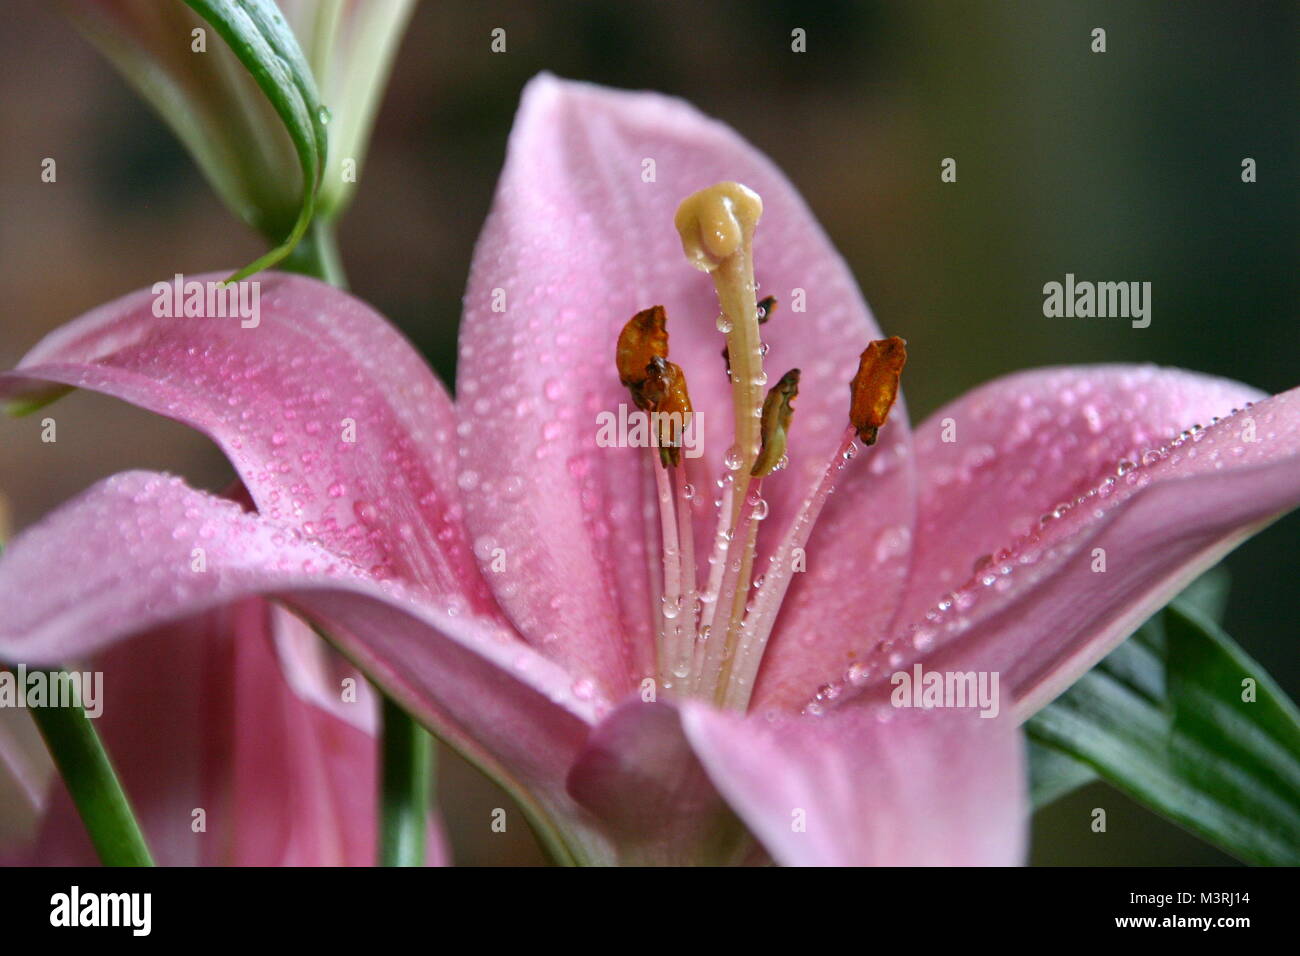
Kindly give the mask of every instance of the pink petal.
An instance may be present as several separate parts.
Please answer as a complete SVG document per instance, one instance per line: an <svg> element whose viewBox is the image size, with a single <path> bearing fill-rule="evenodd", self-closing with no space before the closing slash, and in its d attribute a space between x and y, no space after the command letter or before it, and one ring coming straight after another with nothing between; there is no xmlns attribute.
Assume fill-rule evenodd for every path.
<svg viewBox="0 0 1300 956"><path fill-rule="evenodd" d="M494 205L477 248L467 292L457 389L463 416L465 466L478 490L466 494L466 515L481 560L493 547L528 542L523 554L509 556L506 573L486 575L504 606L530 643L548 642L559 659L613 691L627 690L652 669L652 603L645 563L660 560L657 532L647 533L649 450L596 447L597 413L632 404L614 369L614 347L620 327L638 310L659 303L668 309L672 359L686 371L694 407L705 416L706 455L687 465L696 488L711 489L732 436L732 411L715 322L718 304L709 279L686 264L672 220L677 206L689 193L721 180L740 180L761 193L766 209L755 240L756 269L763 291L782 299L778 314L764 329L772 379L794 366L805 373L790 448L791 470L769 481L771 526L779 528L811 483L804 469L819 467L846 423L849 383L861 347L878 334L850 274L791 185L769 160L729 128L678 100L655 94L614 91L542 75L524 93ZM699 494L697 556L708 555L710 495ZM792 290L806 291L807 313L792 311ZM872 500L886 513L896 512L893 492ZM643 182L644 159L655 161L655 181ZM881 519L871 516L869 535Z"/></svg>
<svg viewBox="0 0 1300 956"><path fill-rule="evenodd" d="M676 707L633 698L611 713L592 733L589 743L574 765L568 779L568 791L583 808L593 814L618 848L622 865L691 865L736 862L753 849L744 829L719 796L685 739Z"/></svg>
<svg viewBox="0 0 1300 956"><path fill-rule="evenodd" d="M566 810L572 805L563 791L563 778L605 703L491 620L469 615L454 605L432 606L391 585L382 587L321 548L232 503L186 488L178 479L138 472L111 477L14 539L0 560L0 604L12 610L0 621L0 659L46 664L81 656L143 630L258 594L271 594L318 623L369 676L443 738L507 786L532 810ZM192 571L193 548L206 550L206 572Z"/></svg>
<svg viewBox="0 0 1300 956"><path fill-rule="evenodd" d="M374 735L378 726L378 703L370 683L340 654L318 636L307 623L293 614L280 608L273 607L273 641L285 679L300 697L365 732ZM355 691L355 701L345 702L339 692L344 680L351 680Z"/></svg>
<svg viewBox="0 0 1300 956"><path fill-rule="evenodd" d="M1015 865L1025 855L1027 814L1022 741L1009 720L979 718L969 711L842 707L822 717L784 716L773 722L730 714L695 704L685 708L682 725L713 782L780 864L804 866L949 865Z"/></svg>
<svg viewBox="0 0 1300 956"><path fill-rule="evenodd" d="M922 483L921 508L910 590L893 642L876 646L861 664L876 680L922 656L930 667L1000 671L1022 717L1049 701L1196 576L1268 521L1300 503L1300 391L1287 392L1212 425L1211 421L1258 396L1244 386L1179 371L1140 367L1103 367L1027 372L986 385L938 413L919 431L918 462ZM1165 449L1168 438L1196 424L1207 425L1198 437ZM958 441L947 446L938 439L944 418L955 421ZM1145 451L1147 463L1108 483L1121 459L1141 464ZM1059 519L1039 520L1059 503L1067 506ZM1099 549L1104 550L1105 572L1093 571ZM1252 421L1259 441L1242 441ZM973 570L980 555L994 558Z"/></svg>
<svg viewBox="0 0 1300 956"><path fill-rule="evenodd" d="M146 634L109 650L91 666L104 672L104 710L97 727L112 755L156 859L161 865L371 865L375 855L376 744L373 738L294 696L280 673L270 642L270 605L251 599ZM97 860L78 816L60 784L32 858L42 865L90 865ZM203 809L205 832L193 832L194 810Z"/></svg>
<svg viewBox="0 0 1300 956"><path fill-rule="evenodd" d="M355 298L311 278L269 273L248 282L260 285L260 324L244 329L239 318L155 317L153 289L141 290L98 308L47 336L10 374L0 377L0 397L49 393L48 382L95 389L186 423L210 436L231 460L261 513L278 522L297 525L306 536L377 576L392 577L439 595L459 595L475 612L493 613L494 603L479 575L461 526L455 483L455 414L445 390L409 343L377 313ZM355 442L344 441L344 420L355 422ZM201 284L225 278L216 273L186 278Z"/></svg>

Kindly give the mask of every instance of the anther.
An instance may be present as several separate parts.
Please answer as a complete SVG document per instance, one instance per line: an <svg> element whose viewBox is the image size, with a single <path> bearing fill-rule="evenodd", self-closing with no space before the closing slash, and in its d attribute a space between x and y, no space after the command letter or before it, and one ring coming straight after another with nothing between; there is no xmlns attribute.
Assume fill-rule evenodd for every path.
<svg viewBox="0 0 1300 956"><path fill-rule="evenodd" d="M637 313L626 323L619 336L616 349L616 364L622 384L629 388L639 409L647 410L641 392L647 377L647 370L655 359L666 359L668 355L668 334L666 330L666 313L662 306L657 305Z"/></svg>
<svg viewBox="0 0 1300 956"><path fill-rule="evenodd" d="M644 383L632 394L647 403L642 409L652 413L652 423L657 427L661 464L665 467L678 465L685 430L691 425L692 409L684 374L680 367L657 355L646 366Z"/></svg>
<svg viewBox="0 0 1300 956"><path fill-rule="evenodd" d="M870 446L876 442L879 429L883 426L897 395L900 376L906 360L906 341L899 337L893 336L887 339L872 341L861 354L859 368L851 383L851 396L850 421L864 445Z"/></svg>
<svg viewBox="0 0 1300 956"><path fill-rule="evenodd" d="M770 474L777 466L785 455L787 442L787 435L794 409L790 403L798 396L800 369L792 369L785 374L769 392L763 404L761 420L761 449L751 471L751 476L760 477Z"/></svg>

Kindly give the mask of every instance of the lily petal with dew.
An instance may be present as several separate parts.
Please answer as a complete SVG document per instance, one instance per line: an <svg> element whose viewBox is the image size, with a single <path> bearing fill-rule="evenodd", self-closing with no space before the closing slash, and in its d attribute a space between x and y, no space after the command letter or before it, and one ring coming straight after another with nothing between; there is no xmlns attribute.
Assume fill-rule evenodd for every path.
<svg viewBox="0 0 1300 956"><path fill-rule="evenodd" d="M0 563L0 658L52 663L254 595L269 595L311 620L384 690L516 795L558 859L582 862L754 862L766 852L780 863L1012 863L1023 858L1026 786L1016 722L1070 683L1225 550L1300 501L1300 392L1267 398L1243 385L1174 370L1127 366L1046 370L998 379L910 432L901 398L883 422L902 353L879 333L846 267L782 173L732 130L667 96L618 92L541 76L526 88L499 188L469 278L455 403L403 338L365 304L311 279L264 277L261 325L153 318L147 290L101 307L48 337L0 382L0 394L34 398L60 385L93 388L194 425L226 451L258 509L252 515L167 477L134 472L106 480L17 538ZM636 399L611 359L628 318L661 305L673 348L651 370L682 387L705 438L702 458L596 444L597 415ZM890 674L919 660L927 668L1000 672L1008 696L1000 716L890 706ZM758 283L778 299L803 289L808 312L786 310L759 328ZM764 415L767 359L791 370ZM208 573L190 571L190 550L206 540ZM1108 548L1109 574L1090 572L1092 547ZM939 440L946 418L957 421L958 442ZM643 158L656 159L656 182L640 180ZM639 392L652 405L674 390ZM723 329L731 372L717 355Z"/></svg>

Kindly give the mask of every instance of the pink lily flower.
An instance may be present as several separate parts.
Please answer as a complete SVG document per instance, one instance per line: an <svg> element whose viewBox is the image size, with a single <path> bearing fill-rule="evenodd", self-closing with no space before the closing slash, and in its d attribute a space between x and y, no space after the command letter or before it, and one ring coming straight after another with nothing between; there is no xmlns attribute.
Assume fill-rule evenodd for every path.
<svg viewBox="0 0 1300 956"><path fill-rule="evenodd" d="M93 388L196 426L226 451L257 508L254 514L162 475L135 472L108 478L16 538L0 561L0 659L51 663L105 648L140 632L265 595L312 621L390 695L514 794L557 859L580 862L1019 863L1025 844L1024 766L1017 724L1069 685L1197 574L1300 499L1300 393L1267 398L1244 385L1177 370L1124 366L1043 369L1000 378L943 408L912 432L900 401L871 449L856 448L846 391L864 345L881 336L848 270L782 173L733 131L677 100L538 77L526 89L496 199L477 248L467 290L455 402L404 339L366 304L309 278L263 276L260 325L248 330L232 319L155 319L148 289L103 306L49 336L0 382L0 394L38 399L61 386ZM628 317L658 303L669 317L673 354L703 423L703 456L665 468L656 449L598 446L598 415L630 401L611 360ZM968 710L891 707L891 675L919 663L928 671L997 673L1004 701L993 720ZM802 373L780 470L754 474L763 354ZM753 278L782 300L759 345ZM675 228L681 200L721 182L746 184L695 202ZM708 280L683 262L683 245L696 264L712 268L724 316ZM204 548L207 571L190 569L194 548ZM731 379L718 353L726 327Z"/></svg>

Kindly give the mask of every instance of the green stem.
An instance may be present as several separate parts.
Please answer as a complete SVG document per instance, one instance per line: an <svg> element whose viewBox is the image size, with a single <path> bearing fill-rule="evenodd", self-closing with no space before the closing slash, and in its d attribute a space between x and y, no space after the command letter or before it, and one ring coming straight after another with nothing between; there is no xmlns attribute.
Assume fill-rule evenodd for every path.
<svg viewBox="0 0 1300 956"><path fill-rule="evenodd" d="M384 866L424 866L426 858L427 813L431 802L434 758L433 741L429 734L392 700L384 696L382 706L381 781L380 793L381 811L379 863Z"/></svg>
<svg viewBox="0 0 1300 956"><path fill-rule="evenodd" d="M153 861L132 809L107 753L83 707L78 704L66 707L40 706L29 709L60 772L102 863L107 866L153 866ZM57 680L57 672L50 672L50 680Z"/></svg>
<svg viewBox="0 0 1300 956"><path fill-rule="evenodd" d="M338 252L332 223L317 218L294 249L278 266L281 270L315 277L345 291L348 287Z"/></svg>

